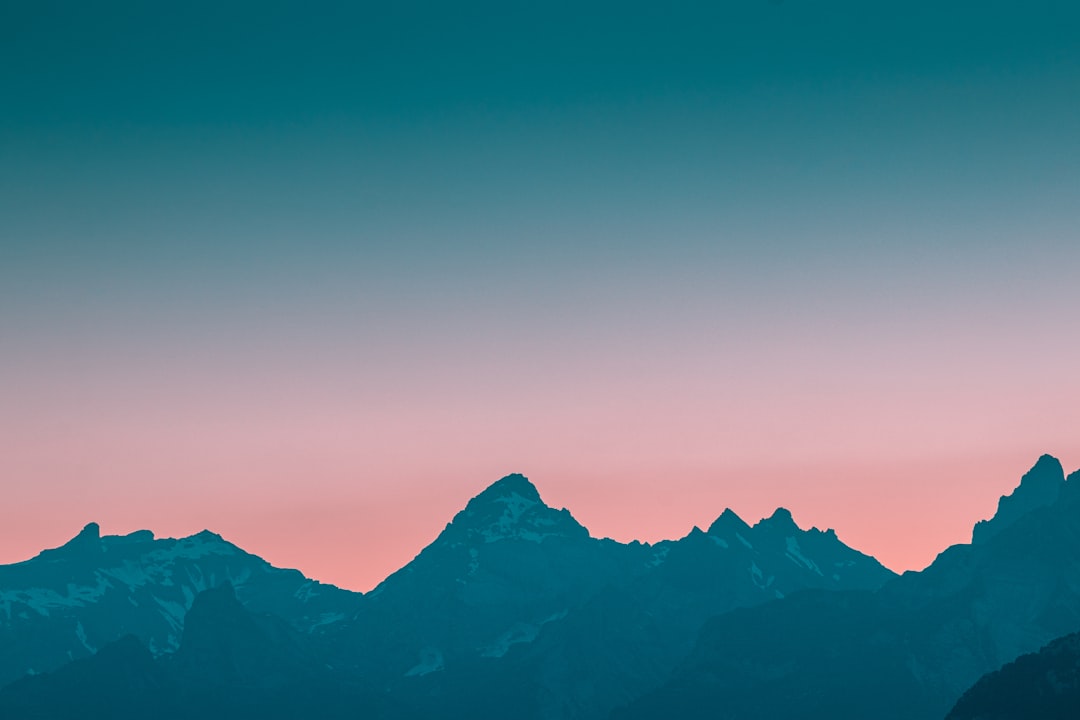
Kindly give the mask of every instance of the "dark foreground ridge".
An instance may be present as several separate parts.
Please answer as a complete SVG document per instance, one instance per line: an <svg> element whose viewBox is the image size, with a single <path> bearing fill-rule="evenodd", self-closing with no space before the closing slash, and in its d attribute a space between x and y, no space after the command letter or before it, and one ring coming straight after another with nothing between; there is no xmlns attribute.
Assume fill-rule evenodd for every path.
<svg viewBox="0 0 1080 720"><path fill-rule="evenodd" d="M964 694L948 716L947 720L1026 720L1033 717L1042 720L1074 720L1080 712L1080 633L1074 633L1054 641L1036 653L1024 655L999 670L986 675Z"/></svg>

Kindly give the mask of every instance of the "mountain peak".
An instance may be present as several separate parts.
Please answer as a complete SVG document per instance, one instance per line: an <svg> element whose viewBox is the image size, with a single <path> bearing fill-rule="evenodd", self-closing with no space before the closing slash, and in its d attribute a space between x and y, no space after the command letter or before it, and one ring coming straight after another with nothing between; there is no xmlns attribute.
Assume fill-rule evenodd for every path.
<svg viewBox="0 0 1080 720"><path fill-rule="evenodd" d="M501 478L471 500L462 511L456 515L446 531L458 541L462 535L471 540L478 539L488 543L504 539L523 539L538 542L551 535L588 536L588 531L582 526L565 510L555 510L544 503L535 487L523 474L512 474Z"/></svg>
<svg viewBox="0 0 1080 720"><path fill-rule="evenodd" d="M537 489L525 475L514 473L505 476L489 486L474 499L474 501L483 499L493 501L516 494L528 501L542 503L541 498Z"/></svg>
<svg viewBox="0 0 1080 720"><path fill-rule="evenodd" d="M1023 476L1019 485L1013 492L1000 498L997 511L991 519L979 521L973 528L972 543L977 544L989 540L1024 515L1034 510L1051 504L1056 501L1065 482L1064 470L1059 460L1045 453L1040 457L1032 468Z"/></svg>
<svg viewBox="0 0 1080 720"><path fill-rule="evenodd" d="M799 530L798 526L794 521L791 512L787 509L779 506L770 517L763 519L756 524L755 527L772 528L776 528L786 530Z"/></svg>
<svg viewBox="0 0 1080 720"><path fill-rule="evenodd" d="M783 507L776 507L772 516L770 516L769 520L789 522L794 522L792 514L789 510Z"/></svg>
<svg viewBox="0 0 1080 720"><path fill-rule="evenodd" d="M1052 477L1060 475L1064 478L1064 471L1061 462L1055 457L1049 454L1043 454L1038 459L1033 467L1025 474L1021 480L1021 487L1026 483L1040 482L1043 476L1048 476Z"/></svg>
<svg viewBox="0 0 1080 720"><path fill-rule="evenodd" d="M43 551L43 554L56 552L68 555L79 555L101 551L101 542L100 527L95 521L86 525L78 534L63 545L56 549Z"/></svg>
<svg viewBox="0 0 1080 720"><path fill-rule="evenodd" d="M727 530L747 532L750 528L732 509L726 508L723 512L708 528L707 534L715 536L720 536Z"/></svg>

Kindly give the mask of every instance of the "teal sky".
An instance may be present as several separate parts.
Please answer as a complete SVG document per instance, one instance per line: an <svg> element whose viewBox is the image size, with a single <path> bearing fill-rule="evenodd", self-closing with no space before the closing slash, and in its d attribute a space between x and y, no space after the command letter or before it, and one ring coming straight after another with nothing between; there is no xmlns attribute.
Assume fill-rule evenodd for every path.
<svg viewBox="0 0 1080 720"><path fill-rule="evenodd" d="M209 527L282 563L361 589L404 562L479 488L518 470L599 534L653 539L709 523L728 504L751 520L783 503L805 524L834 525L846 541L898 568L918 566L964 535L1042 452L1080 460L1080 343L1074 330L1080 299L1080 10L1071 2L877 3L750 0L718 3L141 3L6 2L0 10L0 394L0 478L21 488L0 519L11 531L0 560L15 560L95 519L107 533L142 526L177 534ZM915 541L881 518L893 508L921 508L937 492L946 498ZM360 569L325 555L326 545L370 546L377 534L385 548ZM290 512L301 517L287 545L269 527ZM379 523L406 505L412 515L394 530Z"/></svg>

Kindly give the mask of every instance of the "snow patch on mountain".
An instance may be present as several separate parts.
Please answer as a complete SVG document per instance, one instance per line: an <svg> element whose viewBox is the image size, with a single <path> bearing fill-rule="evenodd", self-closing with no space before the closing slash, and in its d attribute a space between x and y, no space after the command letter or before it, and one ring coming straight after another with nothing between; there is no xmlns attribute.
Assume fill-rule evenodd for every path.
<svg viewBox="0 0 1080 720"><path fill-rule="evenodd" d="M97 648L91 645L88 640L84 627L81 621L77 621L75 629L76 636L84 648L88 650L92 654L97 653Z"/></svg>
<svg viewBox="0 0 1080 720"><path fill-rule="evenodd" d="M503 511L495 523L482 530L482 536L487 543L509 538L517 538L536 542L540 542L546 535L519 524L519 520L527 510L539 504L537 501L527 498L517 492L513 492L508 495L496 498L494 502L506 505ZM551 525L554 523L544 518L534 518L533 525Z"/></svg>
<svg viewBox="0 0 1080 720"><path fill-rule="evenodd" d="M756 562L751 562L750 573L752 581L757 587L762 588L766 587L762 570L759 567Z"/></svg>
<svg viewBox="0 0 1080 720"><path fill-rule="evenodd" d="M346 614L339 612L328 612L320 615L318 620L313 623L308 630L309 634L314 632L317 628L333 624L341 621L346 618Z"/></svg>
<svg viewBox="0 0 1080 720"><path fill-rule="evenodd" d="M318 583L314 581L307 581L294 592L294 597L302 601L308 601L319 594L316 590L318 586ZM234 583L235 585L240 583Z"/></svg>
<svg viewBox="0 0 1080 720"><path fill-rule="evenodd" d="M797 564L800 564L820 575L824 575L817 565L803 554L796 538L791 536L785 537L786 547L786 556Z"/></svg>
<svg viewBox="0 0 1080 720"><path fill-rule="evenodd" d="M154 599L161 609L160 613L163 618L175 632L182 632L183 622L187 609L184 605L173 601L163 599L159 597L155 597Z"/></svg>
<svg viewBox="0 0 1080 720"><path fill-rule="evenodd" d="M475 548L469 548L469 554L470 558L467 570L467 574L470 576L474 576L480 568L479 557L479 551Z"/></svg>
<svg viewBox="0 0 1080 720"><path fill-rule="evenodd" d="M47 618L51 609L78 607L83 607L92 604L102 597L111 586L108 580L99 575L97 583L93 586L82 586L68 583L65 595L51 588L30 588L23 590L0 591L0 610L8 620L12 619L13 608L17 605L22 605Z"/></svg>
<svg viewBox="0 0 1080 720"><path fill-rule="evenodd" d="M657 567L664 563L670 551L670 546L666 545L655 551L647 564L651 567Z"/></svg>
<svg viewBox="0 0 1080 720"><path fill-rule="evenodd" d="M405 672L405 677L418 677L442 670L445 666L443 654L438 648L430 647L422 649L420 662Z"/></svg>
<svg viewBox="0 0 1080 720"><path fill-rule="evenodd" d="M567 615L568 609L558 612L543 619L537 624L522 622L518 622L496 639L494 643L481 650L481 656L494 658L503 657L513 645L531 642L535 640L543 626L551 622L563 619Z"/></svg>

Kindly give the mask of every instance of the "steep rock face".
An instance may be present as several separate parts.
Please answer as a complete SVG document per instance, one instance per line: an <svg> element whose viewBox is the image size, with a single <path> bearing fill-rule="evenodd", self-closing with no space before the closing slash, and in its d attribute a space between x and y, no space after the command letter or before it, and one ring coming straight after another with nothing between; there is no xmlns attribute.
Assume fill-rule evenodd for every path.
<svg viewBox="0 0 1080 720"><path fill-rule="evenodd" d="M1057 499L1066 479L1061 463L1050 455L1042 455L1029 472L1024 475L1019 486L1009 495L1000 498L997 512L992 519L980 521L973 527L972 544L985 542L999 533L1033 510L1053 504Z"/></svg>
<svg viewBox="0 0 1080 720"><path fill-rule="evenodd" d="M1036 653L1024 655L997 671L985 675L963 695L949 714L946 720L1027 720L1035 717L1041 720L1074 720L1080 713L1080 633L1074 633L1054 641Z"/></svg>
<svg viewBox="0 0 1080 720"><path fill-rule="evenodd" d="M174 697L167 672L134 635L127 635L103 647L94 655L76 660L53 672L27 676L0 689L0 716L7 718L32 718L42 720L126 720L141 717L166 717Z"/></svg>
<svg viewBox="0 0 1080 720"><path fill-rule="evenodd" d="M1027 514L1014 518L1009 507L1000 528L979 544L950 547L924 572L904 574L872 593L799 593L781 601L716 617L704 626L693 651L665 685L612 716L621 719L654 717L661 709L683 718L724 718L827 717L833 719L942 717L965 689L983 674L1080 626L1080 474L1074 474L1060 489L1056 501L1049 505L1036 503Z"/></svg>
<svg viewBox="0 0 1080 720"><path fill-rule="evenodd" d="M157 539L147 530L124 536L101 536L97 524L90 524L71 541L25 562L0 567L0 647L0 685L27 673L47 671L87 655L127 634L135 635L155 656L178 649L185 615L197 593L224 582L233 584L241 601L256 610L276 612L302 631L317 632L355 612L360 595L309 580L297 571L279 569L207 531L182 539Z"/></svg>

